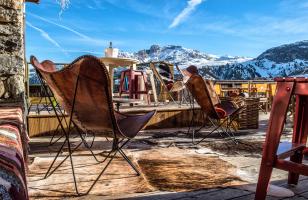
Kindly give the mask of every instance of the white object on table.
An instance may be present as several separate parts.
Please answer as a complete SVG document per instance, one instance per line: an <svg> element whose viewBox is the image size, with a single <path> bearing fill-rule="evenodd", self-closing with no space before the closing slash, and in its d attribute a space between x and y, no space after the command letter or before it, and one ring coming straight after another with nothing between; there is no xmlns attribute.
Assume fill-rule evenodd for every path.
<svg viewBox="0 0 308 200"><path fill-rule="evenodd" d="M115 48L106 48L105 51L105 57L108 57L117 58L118 56L119 49Z"/></svg>

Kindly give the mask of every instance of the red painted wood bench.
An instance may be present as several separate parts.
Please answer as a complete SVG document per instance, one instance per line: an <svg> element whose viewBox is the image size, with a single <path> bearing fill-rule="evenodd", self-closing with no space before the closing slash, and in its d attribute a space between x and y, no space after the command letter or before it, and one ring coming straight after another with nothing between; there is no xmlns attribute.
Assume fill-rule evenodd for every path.
<svg viewBox="0 0 308 200"><path fill-rule="evenodd" d="M308 150L306 146L308 131L308 78L276 78L277 86L276 94L274 98L264 147L260 169L259 176L255 198L255 200L262 200L266 198L267 190L273 168L284 170L289 172L288 181L289 184L298 184L299 174L308 176L308 166L303 164L302 163L303 156ZM280 142L280 140L287 114L289 104L293 95L296 99L296 105L294 117L294 125L292 138L292 142Z"/></svg>

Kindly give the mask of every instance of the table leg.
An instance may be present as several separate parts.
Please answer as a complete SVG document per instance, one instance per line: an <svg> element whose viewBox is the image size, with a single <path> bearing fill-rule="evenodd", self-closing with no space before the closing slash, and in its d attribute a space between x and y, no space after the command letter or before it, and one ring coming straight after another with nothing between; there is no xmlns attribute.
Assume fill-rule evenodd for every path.
<svg viewBox="0 0 308 200"><path fill-rule="evenodd" d="M110 83L111 91L112 97L114 95L113 91L114 79L114 67L113 66L109 66Z"/></svg>
<svg viewBox="0 0 308 200"><path fill-rule="evenodd" d="M119 111L120 107L120 103L118 102L117 101L116 106L117 111Z"/></svg>

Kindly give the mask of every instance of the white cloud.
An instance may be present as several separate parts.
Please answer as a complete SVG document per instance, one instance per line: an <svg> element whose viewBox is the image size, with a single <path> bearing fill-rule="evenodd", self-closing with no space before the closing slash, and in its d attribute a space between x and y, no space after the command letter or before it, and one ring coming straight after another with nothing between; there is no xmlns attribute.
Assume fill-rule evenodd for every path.
<svg viewBox="0 0 308 200"><path fill-rule="evenodd" d="M27 25L32 28L39 32L40 32L41 36L51 43L55 46L59 48L66 56L67 54L67 52L61 47L59 43L49 36L49 34L43 30L33 25L29 22L26 22Z"/></svg>
<svg viewBox="0 0 308 200"><path fill-rule="evenodd" d="M102 46L102 47L106 46L109 42L109 41L102 39L93 38L88 36L73 29L67 26L65 26L61 24L57 23L45 18L39 16L31 13L26 13L33 17L42 21L49 23L49 24L57 26L70 32L78 36L79 36L80 39L77 40L80 42L82 42L86 44L98 46ZM71 40L73 39L71 38L70 38Z"/></svg>
<svg viewBox="0 0 308 200"><path fill-rule="evenodd" d="M82 38L88 40L86 39L91 39L91 38L71 28L57 23L47 19L31 13L26 13L40 20L48 23L59 27L69 31L77 35Z"/></svg>
<svg viewBox="0 0 308 200"><path fill-rule="evenodd" d="M196 7L204 1L205 0L189 0L187 3L189 4L182 10L180 14L175 17L173 21L170 25L169 28L173 28L177 26L182 22L194 11Z"/></svg>

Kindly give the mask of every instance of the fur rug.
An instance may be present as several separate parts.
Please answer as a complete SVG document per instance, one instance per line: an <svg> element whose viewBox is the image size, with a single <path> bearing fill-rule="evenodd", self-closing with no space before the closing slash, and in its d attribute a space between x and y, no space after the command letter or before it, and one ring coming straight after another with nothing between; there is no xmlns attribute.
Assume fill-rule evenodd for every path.
<svg viewBox="0 0 308 200"><path fill-rule="evenodd" d="M29 193L32 199L61 199L67 197L71 197L76 195L74 185L69 159L53 174L45 179L43 178L48 168L52 161L53 157L36 157L29 168L28 183ZM136 176L135 172L130 167L122 158L117 157L112 161L110 165L91 191L89 195L100 196L125 195L125 194L134 193L147 192L152 191L152 187L148 184L142 176ZM74 156L73 158L77 180L78 188L81 193L85 193L99 174L105 165L97 163L91 156Z"/></svg>
<svg viewBox="0 0 308 200"><path fill-rule="evenodd" d="M227 162L215 156L206 156L189 154L184 151L173 148L169 148L169 151L155 151L145 156L144 154L138 161L138 163L150 184L157 189L163 191L173 191L177 192L182 191L189 191L208 188L221 187L243 184L245 182L235 175L235 167Z"/></svg>
<svg viewBox="0 0 308 200"><path fill-rule="evenodd" d="M142 173L142 176L137 176L127 163L120 157L115 158L105 173L99 180L88 196L107 197L118 196L135 193L143 193L153 191L172 191L177 192L238 185L246 183L236 176L236 168L229 163L221 159L217 156L213 156L196 154L194 150L180 149L176 147L158 148L139 151L130 149L126 151L130 157L133 157ZM74 197L76 194L69 160L66 161L56 172L46 179L43 178L53 158L52 156L46 156L42 157L35 157L33 163L29 166L28 183L29 192L31 199L65 199L69 197ZM80 154L73 157L79 191L82 193L86 192L103 168L105 164L100 164L95 161L92 156ZM100 159L104 158L100 156Z"/></svg>

